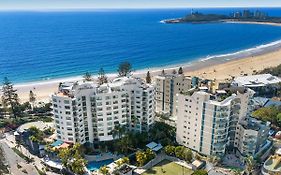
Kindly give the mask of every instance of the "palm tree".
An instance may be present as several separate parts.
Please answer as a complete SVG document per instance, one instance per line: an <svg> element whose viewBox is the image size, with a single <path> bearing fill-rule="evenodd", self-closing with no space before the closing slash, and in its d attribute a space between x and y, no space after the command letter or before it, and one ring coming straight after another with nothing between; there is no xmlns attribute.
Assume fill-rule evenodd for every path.
<svg viewBox="0 0 281 175"><path fill-rule="evenodd" d="M245 158L246 168L247 174L252 174L253 171L255 167L255 161L253 157L254 156L249 156Z"/></svg>
<svg viewBox="0 0 281 175"><path fill-rule="evenodd" d="M99 169L100 173L104 174L102 175L107 175L109 172L108 168L106 167L108 166L103 166Z"/></svg>

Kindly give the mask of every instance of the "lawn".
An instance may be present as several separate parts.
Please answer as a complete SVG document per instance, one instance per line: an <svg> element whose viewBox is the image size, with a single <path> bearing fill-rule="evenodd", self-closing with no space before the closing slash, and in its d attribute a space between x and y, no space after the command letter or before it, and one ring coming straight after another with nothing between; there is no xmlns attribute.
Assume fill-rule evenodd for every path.
<svg viewBox="0 0 281 175"><path fill-rule="evenodd" d="M151 169L148 170L144 173L141 175L190 175L194 172L192 170L185 168L173 162L167 160L163 160L163 161L156 165Z"/></svg>

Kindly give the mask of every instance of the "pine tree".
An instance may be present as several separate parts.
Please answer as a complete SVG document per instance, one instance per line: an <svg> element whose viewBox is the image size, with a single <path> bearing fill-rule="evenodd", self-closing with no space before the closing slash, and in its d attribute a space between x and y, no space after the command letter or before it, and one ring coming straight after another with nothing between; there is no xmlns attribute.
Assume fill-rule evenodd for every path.
<svg viewBox="0 0 281 175"><path fill-rule="evenodd" d="M146 77L146 83L150 84L151 82L151 76L149 71L148 70Z"/></svg>
<svg viewBox="0 0 281 175"><path fill-rule="evenodd" d="M183 74L183 68L181 67L179 67L178 74Z"/></svg>
<svg viewBox="0 0 281 175"><path fill-rule="evenodd" d="M117 71L118 71L119 75L119 77L129 76L132 70L132 65L128 62L124 62L120 64Z"/></svg>
<svg viewBox="0 0 281 175"><path fill-rule="evenodd" d="M36 101L36 95L32 92L34 91L30 90L29 97L29 101L32 107L32 111L33 110L35 101Z"/></svg>
<svg viewBox="0 0 281 175"><path fill-rule="evenodd" d="M165 70L163 69L161 73L161 75L165 75Z"/></svg>
<svg viewBox="0 0 281 175"><path fill-rule="evenodd" d="M98 77L98 81L99 85L101 85L108 82L107 75L106 77L105 72L103 68L100 68L98 75L100 75Z"/></svg>
<svg viewBox="0 0 281 175"><path fill-rule="evenodd" d="M85 81L91 81L92 80L92 76L90 72L86 72L83 77Z"/></svg>
<svg viewBox="0 0 281 175"><path fill-rule="evenodd" d="M13 84L11 83L7 77L5 77L4 80L2 90L2 103L6 111L7 111L9 107L11 110L11 112L15 119L21 112L19 106L20 106L19 101L18 95L16 90L13 88Z"/></svg>

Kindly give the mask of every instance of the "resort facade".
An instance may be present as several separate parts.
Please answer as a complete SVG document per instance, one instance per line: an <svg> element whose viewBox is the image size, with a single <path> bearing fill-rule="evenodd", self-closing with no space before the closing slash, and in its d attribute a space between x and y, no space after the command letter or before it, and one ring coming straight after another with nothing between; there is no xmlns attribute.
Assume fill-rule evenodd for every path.
<svg viewBox="0 0 281 175"><path fill-rule="evenodd" d="M58 92L52 95L53 110L55 118L55 126L58 139L66 142L83 144L87 142L92 143L100 141L109 141L115 139L114 130L124 128L138 132L148 131L154 122L154 87L140 79L134 78L121 77L116 79L109 83L98 85L92 82L84 82L62 83L59 88Z"/></svg>

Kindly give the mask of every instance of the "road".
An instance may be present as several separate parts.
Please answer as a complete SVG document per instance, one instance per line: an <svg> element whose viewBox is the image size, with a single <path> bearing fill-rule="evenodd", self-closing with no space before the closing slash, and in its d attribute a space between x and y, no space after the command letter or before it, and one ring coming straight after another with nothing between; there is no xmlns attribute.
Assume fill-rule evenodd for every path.
<svg viewBox="0 0 281 175"><path fill-rule="evenodd" d="M38 175L38 173L34 166L31 164L29 164L23 159L14 152L7 144L4 140L0 140L0 144L4 151L5 155L5 157L8 163L10 168L11 174L16 175L27 175L25 174L32 175ZM21 167L22 168L18 168L18 163ZM26 170L27 173L24 173L23 170Z"/></svg>

